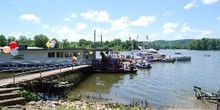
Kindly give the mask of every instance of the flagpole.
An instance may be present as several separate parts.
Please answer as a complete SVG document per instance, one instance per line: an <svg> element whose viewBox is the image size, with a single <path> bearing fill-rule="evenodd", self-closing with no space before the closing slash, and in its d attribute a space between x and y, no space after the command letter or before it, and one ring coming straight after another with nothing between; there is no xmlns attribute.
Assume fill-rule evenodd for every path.
<svg viewBox="0 0 220 110"><path fill-rule="evenodd" d="M133 50L134 46L133 42L134 44L133 40L131 40L132 44L132 52Z"/></svg>
<svg viewBox="0 0 220 110"><path fill-rule="evenodd" d="M146 35L146 43L147 43L149 39L148 40L148 35ZM149 49L149 45L147 45L148 50ZM144 48L145 48L145 47L144 46Z"/></svg>

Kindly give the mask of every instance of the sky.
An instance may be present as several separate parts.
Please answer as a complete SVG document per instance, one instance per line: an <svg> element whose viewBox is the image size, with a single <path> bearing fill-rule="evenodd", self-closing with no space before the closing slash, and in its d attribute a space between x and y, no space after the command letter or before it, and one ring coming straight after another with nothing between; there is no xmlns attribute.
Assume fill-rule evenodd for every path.
<svg viewBox="0 0 220 110"><path fill-rule="evenodd" d="M101 33L103 37L103 41L117 39L121 39L122 41L129 40L129 37L138 41L171 40L189 39L214 38L220 38L220 0L0 0L0 33L6 37L13 36L17 38L21 35L33 39L35 35L42 34L46 35L50 39L55 38L61 41L64 39L68 39L68 41L79 41L79 39L94 40L94 30L96 30L96 41L100 41Z"/></svg>

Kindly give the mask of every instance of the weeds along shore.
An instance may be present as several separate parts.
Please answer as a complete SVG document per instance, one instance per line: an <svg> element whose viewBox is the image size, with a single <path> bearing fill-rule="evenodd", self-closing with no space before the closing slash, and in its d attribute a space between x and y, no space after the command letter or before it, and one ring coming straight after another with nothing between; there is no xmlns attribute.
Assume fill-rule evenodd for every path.
<svg viewBox="0 0 220 110"><path fill-rule="evenodd" d="M128 109L135 110L149 110L152 108L148 107L141 107L134 105L130 105L132 104L127 105L116 103L107 103L91 101L81 100L73 100L75 101L70 100L66 100L50 101L45 101L41 100L39 101L31 101L27 103L28 104L21 106L23 105L17 105L13 106L5 107L0 108L0 110L9 110L13 109L18 110L130 110Z"/></svg>

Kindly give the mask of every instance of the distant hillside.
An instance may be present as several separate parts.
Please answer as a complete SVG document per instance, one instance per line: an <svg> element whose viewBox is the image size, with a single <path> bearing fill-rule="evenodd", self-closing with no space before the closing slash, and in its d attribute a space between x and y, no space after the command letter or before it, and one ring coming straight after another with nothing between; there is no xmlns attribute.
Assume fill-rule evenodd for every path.
<svg viewBox="0 0 220 110"><path fill-rule="evenodd" d="M151 42L151 46L155 48L164 49L170 49L168 48L173 49L185 49L189 48L189 45L195 40L193 39L184 39L182 40L177 40L169 41L163 40L159 40Z"/></svg>

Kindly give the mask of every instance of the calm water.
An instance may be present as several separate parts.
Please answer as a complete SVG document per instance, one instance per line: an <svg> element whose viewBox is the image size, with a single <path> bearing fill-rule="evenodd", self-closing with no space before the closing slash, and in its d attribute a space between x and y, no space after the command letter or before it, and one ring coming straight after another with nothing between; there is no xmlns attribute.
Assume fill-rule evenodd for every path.
<svg viewBox="0 0 220 110"><path fill-rule="evenodd" d="M157 109L176 108L196 108L215 109L216 105L196 100L194 94L193 90L193 86L196 85L202 87L205 91L216 92L219 90L220 82L220 51L199 51L177 50L160 50L160 52L166 53L172 55L176 52L180 52L184 55L190 55L192 59L190 62L161 63L159 62L151 63L153 67L149 70L138 70L137 74L95 74L91 76L79 85L77 88L70 92L69 97L73 96L78 93L82 94L83 98L98 99L106 100L106 101L122 103L127 104L135 100L147 100L148 104L153 108ZM209 54L212 56L208 57L204 56L204 54ZM129 53L128 51L123 53Z"/></svg>

